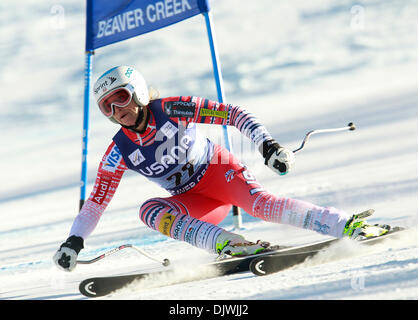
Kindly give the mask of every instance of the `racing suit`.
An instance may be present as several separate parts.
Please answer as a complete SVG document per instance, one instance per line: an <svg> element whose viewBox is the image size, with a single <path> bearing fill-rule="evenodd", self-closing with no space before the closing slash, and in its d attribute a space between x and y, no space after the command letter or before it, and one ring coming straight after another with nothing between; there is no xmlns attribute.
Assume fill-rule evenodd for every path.
<svg viewBox="0 0 418 320"><path fill-rule="evenodd" d="M250 172L236 157L223 147L202 136L197 128L195 123L233 126L252 141L261 152L263 142L273 139L261 123L250 113L238 106L221 103L198 97L181 96L152 100L148 106L148 124L143 133L135 132L122 127L115 135L100 163L93 190L73 223L70 234L87 238L95 228L102 214L113 197L125 171L129 169L137 172L168 191L171 197L155 197L144 202L139 211L139 217L147 226L177 240L185 241L200 248L215 251L216 237L224 230L217 226L226 216L233 204L251 215L270 222L287 224L315 231L323 234L342 238L344 226L349 218L347 213L332 207L323 207L299 200L275 196L264 189Z"/></svg>

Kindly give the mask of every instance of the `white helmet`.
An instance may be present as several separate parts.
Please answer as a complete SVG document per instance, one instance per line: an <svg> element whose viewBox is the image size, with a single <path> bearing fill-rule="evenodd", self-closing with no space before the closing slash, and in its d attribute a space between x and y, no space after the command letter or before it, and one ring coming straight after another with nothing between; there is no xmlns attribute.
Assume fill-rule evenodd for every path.
<svg viewBox="0 0 418 320"><path fill-rule="evenodd" d="M93 89L95 99L98 104L101 99L110 91L120 87L128 87L132 93L132 97L137 104L141 107L148 105L149 101L149 94L147 85L142 75L132 67L128 66L119 66L110 69L100 76L95 83ZM112 117L107 117L113 122L119 123Z"/></svg>

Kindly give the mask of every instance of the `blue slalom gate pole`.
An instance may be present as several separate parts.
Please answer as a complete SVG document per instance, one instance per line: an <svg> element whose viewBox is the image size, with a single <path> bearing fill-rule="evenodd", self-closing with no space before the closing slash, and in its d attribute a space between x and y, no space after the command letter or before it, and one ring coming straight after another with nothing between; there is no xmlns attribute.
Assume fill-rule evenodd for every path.
<svg viewBox="0 0 418 320"><path fill-rule="evenodd" d="M223 104L224 100L223 82L220 65L218 62L219 58L218 57L217 51L215 46L214 35L212 28L212 18L210 12L203 13L205 18L206 26L209 42L211 54L213 68L216 85L217 91L218 101ZM232 151L230 143L229 135L227 126L223 126L224 137L226 148L230 151Z"/></svg>
<svg viewBox="0 0 418 320"><path fill-rule="evenodd" d="M92 57L95 51L87 51L86 54L84 80L84 106L83 121L82 144L82 164L80 186L80 196L79 209L80 211L85 201L86 196L87 174L87 161L88 147L89 125L90 101L91 75L92 71Z"/></svg>
<svg viewBox="0 0 418 320"><path fill-rule="evenodd" d="M216 85L217 90L218 100L220 103L224 103L224 97L223 82L222 75L217 52L214 39L214 34L212 26L212 17L210 11L203 13L205 18L206 26L210 48L213 68ZM239 208L233 205L233 209L234 227L239 230L242 226L242 219ZM223 131L225 144L227 149L232 153L232 147L227 126L223 126Z"/></svg>

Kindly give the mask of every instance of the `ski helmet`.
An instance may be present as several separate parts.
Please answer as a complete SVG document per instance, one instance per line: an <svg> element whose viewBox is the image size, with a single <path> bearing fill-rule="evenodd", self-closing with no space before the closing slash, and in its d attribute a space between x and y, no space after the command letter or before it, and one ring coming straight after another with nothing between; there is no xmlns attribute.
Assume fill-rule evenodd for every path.
<svg viewBox="0 0 418 320"><path fill-rule="evenodd" d="M132 92L132 97L141 109L149 103L149 94L146 82L142 75L132 67L128 66L119 66L110 69L100 76L95 83L93 88L95 100L99 105L99 102L108 92L121 87L128 87L130 92ZM112 116L108 117L111 121L119 124ZM139 112L141 113L143 118L143 112Z"/></svg>

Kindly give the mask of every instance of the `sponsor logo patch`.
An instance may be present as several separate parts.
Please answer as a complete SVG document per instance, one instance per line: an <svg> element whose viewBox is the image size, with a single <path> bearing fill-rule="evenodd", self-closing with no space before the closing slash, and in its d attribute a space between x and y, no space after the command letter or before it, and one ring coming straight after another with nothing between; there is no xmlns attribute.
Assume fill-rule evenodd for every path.
<svg viewBox="0 0 418 320"><path fill-rule="evenodd" d="M97 189L93 197L93 199L91 200L100 205L102 204L109 190L110 185L112 180L111 177L104 175L102 175L99 180L98 184Z"/></svg>
<svg viewBox="0 0 418 320"><path fill-rule="evenodd" d="M164 214L159 224L158 231L165 235L170 236L170 234L171 228L176 217L174 215L168 213Z"/></svg>
<svg viewBox="0 0 418 320"><path fill-rule="evenodd" d="M196 106L195 102L173 101L168 101L164 103L164 109L166 114L171 117L176 117L181 118L179 117L193 118L195 115Z"/></svg>
<svg viewBox="0 0 418 320"><path fill-rule="evenodd" d="M128 156L128 157L134 166L138 166L141 163L146 160L142 153L141 153L139 149L137 149Z"/></svg>
<svg viewBox="0 0 418 320"><path fill-rule="evenodd" d="M102 169L109 172L115 173L115 171L119 165L122 159L122 158L121 154L117 146L115 145L111 150L108 155L105 156L103 160L103 164Z"/></svg>
<svg viewBox="0 0 418 320"><path fill-rule="evenodd" d="M118 78L112 77L108 77L108 78L110 81L110 85L114 83L117 79Z"/></svg>
<svg viewBox="0 0 418 320"><path fill-rule="evenodd" d="M225 111L206 109L202 108L200 111L199 115L203 117L204 116L220 118L227 119L228 113L229 112Z"/></svg>

